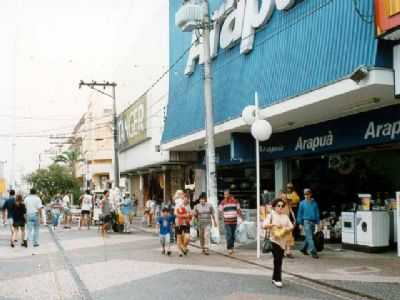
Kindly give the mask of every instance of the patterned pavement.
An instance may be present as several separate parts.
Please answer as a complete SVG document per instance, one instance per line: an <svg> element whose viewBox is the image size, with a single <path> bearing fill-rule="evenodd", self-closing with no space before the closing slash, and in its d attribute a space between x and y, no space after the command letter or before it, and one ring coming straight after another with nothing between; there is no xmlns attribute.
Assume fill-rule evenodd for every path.
<svg viewBox="0 0 400 300"><path fill-rule="evenodd" d="M270 281L271 275L270 271L217 255L204 256L195 248L191 248L188 257L179 258L175 249L171 258L160 254L158 239L152 235L136 231L131 234L112 234L106 239L101 238L96 228L89 230L58 230L53 234L46 227L42 227L40 234L41 244L39 248L23 248L19 246L13 249L8 246L8 228L0 228L0 300L23 299L137 299L244 299L248 300L257 299L297 300L302 299L349 299L338 294L302 283L290 276L285 276L285 287L281 289L274 288Z"/></svg>

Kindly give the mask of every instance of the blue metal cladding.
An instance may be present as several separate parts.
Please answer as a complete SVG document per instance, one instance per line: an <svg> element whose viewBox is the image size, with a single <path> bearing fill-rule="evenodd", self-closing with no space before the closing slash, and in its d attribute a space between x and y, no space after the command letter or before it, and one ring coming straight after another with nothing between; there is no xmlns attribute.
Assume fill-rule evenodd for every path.
<svg viewBox="0 0 400 300"><path fill-rule="evenodd" d="M258 91L260 98L260 105L265 107L317 88L340 79L349 74L360 65L375 66L384 60L378 58L378 43L375 37L375 24L362 19L355 11L352 0L303 0L287 11L276 11L264 28L256 33L254 48L248 55L239 54L239 44L228 50L219 49L219 55L213 61L213 73L214 119L217 124L239 117L243 108L254 101L254 91ZM204 129L203 83L202 79L203 69L202 65L197 65L194 74L188 77L183 74L187 60L188 52L173 68L170 74L169 91L169 101L163 139L164 143ZM175 13L182 4L182 0L170 0L170 63L174 64L191 45L191 34L182 32L174 25ZM356 1L361 12L366 15L373 15L373 0ZM211 1L211 8L217 7L222 0Z"/></svg>

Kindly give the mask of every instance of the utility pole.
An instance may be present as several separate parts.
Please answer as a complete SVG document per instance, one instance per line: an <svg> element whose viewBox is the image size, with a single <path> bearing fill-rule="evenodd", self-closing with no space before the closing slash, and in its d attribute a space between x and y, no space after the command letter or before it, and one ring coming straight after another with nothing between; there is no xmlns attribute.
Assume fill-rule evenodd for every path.
<svg viewBox="0 0 400 300"><path fill-rule="evenodd" d="M211 67L210 44L210 31L211 25L209 13L209 5L208 0L203 0L203 37L204 59L204 98L206 118L205 117L207 160L206 159L207 174L208 198L215 209L216 215L216 219L218 222L218 203L217 190L216 167L215 153L214 132L213 104L212 85L212 72Z"/></svg>
<svg viewBox="0 0 400 300"><path fill-rule="evenodd" d="M94 81L90 82L84 82L82 79L79 84L79 89L83 86L87 86L92 89L108 97L112 98L113 102L113 128L114 156L113 160L114 162L114 177L115 187L119 187L119 167L118 146L117 123L116 100L116 95L115 91L117 84L114 82L98 82ZM112 87L112 92L113 93L109 94L103 91L108 87ZM103 90L97 88L102 86Z"/></svg>

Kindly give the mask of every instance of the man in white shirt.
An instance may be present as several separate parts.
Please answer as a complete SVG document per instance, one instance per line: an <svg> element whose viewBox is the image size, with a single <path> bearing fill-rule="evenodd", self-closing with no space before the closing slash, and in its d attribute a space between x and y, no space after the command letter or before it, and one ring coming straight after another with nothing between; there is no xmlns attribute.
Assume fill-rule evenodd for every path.
<svg viewBox="0 0 400 300"><path fill-rule="evenodd" d="M70 198L68 194L66 192L62 200L63 204L63 208L64 224L64 228L71 228L72 215L71 214L71 207Z"/></svg>
<svg viewBox="0 0 400 300"><path fill-rule="evenodd" d="M42 212L43 206L42 201L36 194L36 190L32 188L29 195L25 198L24 203L26 207L27 224L28 234L28 239L32 242L34 247L39 247L39 227L42 222Z"/></svg>

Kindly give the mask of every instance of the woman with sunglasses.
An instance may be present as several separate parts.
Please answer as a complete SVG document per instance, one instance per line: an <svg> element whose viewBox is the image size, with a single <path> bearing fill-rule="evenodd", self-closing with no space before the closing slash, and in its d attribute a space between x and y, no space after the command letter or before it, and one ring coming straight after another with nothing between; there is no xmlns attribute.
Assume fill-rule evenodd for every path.
<svg viewBox="0 0 400 300"><path fill-rule="evenodd" d="M264 228L270 231L270 239L272 243L272 252L274 259L274 268L273 273L272 282L275 286L280 288L283 286L282 281L282 265L284 254L291 232L293 229L293 225L288 216L284 210L286 203L281 199L276 199L272 201L272 206L273 210L267 219L265 223Z"/></svg>

